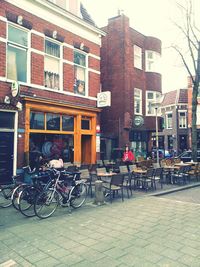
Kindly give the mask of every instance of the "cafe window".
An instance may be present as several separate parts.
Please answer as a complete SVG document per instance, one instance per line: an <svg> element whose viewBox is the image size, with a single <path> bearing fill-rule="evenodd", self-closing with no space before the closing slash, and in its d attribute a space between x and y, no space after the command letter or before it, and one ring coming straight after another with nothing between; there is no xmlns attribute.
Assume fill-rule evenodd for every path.
<svg viewBox="0 0 200 267"><path fill-rule="evenodd" d="M14 123L15 113L13 112L0 112L0 128L5 129L14 129Z"/></svg>
<svg viewBox="0 0 200 267"><path fill-rule="evenodd" d="M86 117L82 117L81 124L81 129L86 130L90 130L90 118Z"/></svg>
<svg viewBox="0 0 200 267"><path fill-rule="evenodd" d="M60 45L54 42L47 40L45 40L45 53L44 66L45 86L46 87L58 90L60 87Z"/></svg>
<svg viewBox="0 0 200 267"><path fill-rule="evenodd" d="M60 130L60 115L58 114L51 114L47 113L46 116L47 131L48 130Z"/></svg>
<svg viewBox="0 0 200 267"><path fill-rule="evenodd" d="M62 130L65 131L74 131L74 118L73 116L63 115L62 118Z"/></svg>
<svg viewBox="0 0 200 267"><path fill-rule="evenodd" d="M45 126L44 121L44 113L36 112L31 112L30 115L30 129L42 129L46 128L43 126Z"/></svg>
<svg viewBox="0 0 200 267"><path fill-rule="evenodd" d="M27 62L28 42L28 32L12 25L8 25L8 33L7 54L7 78L12 80L24 82L27 82Z"/></svg>
<svg viewBox="0 0 200 267"><path fill-rule="evenodd" d="M74 51L74 92L75 94L84 95L85 97L86 93L86 86L87 68L87 58L86 54L81 53L77 51Z"/></svg>

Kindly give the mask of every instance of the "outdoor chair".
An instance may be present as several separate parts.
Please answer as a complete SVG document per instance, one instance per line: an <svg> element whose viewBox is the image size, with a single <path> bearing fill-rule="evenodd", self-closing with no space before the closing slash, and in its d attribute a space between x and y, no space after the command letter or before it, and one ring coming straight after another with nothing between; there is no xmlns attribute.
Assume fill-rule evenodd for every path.
<svg viewBox="0 0 200 267"><path fill-rule="evenodd" d="M128 189L127 190L127 195L129 199L129 189L132 196L132 174L131 169L129 173L126 166L119 166L120 174L122 174L124 177L124 184L123 182L124 188ZM132 166L131 164L130 166Z"/></svg>
<svg viewBox="0 0 200 267"><path fill-rule="evenodd" d="M152 181L154 174L154 170L155 169L151 168L147 170L146 174L138 175L135 177L134 185L136 181L136 183L137 189L138 187L144 189L147 193L147 190L153 187L153 179Z"/></svg>
<svg viewBox="0 0 200 267"><path fill-rule="evenodd" d="M172 173L172 178L173 184L177 184L182 185L180 184L185 184L186 182L185 170L186 166L181 166L178 171L173 174Z"/></svg>
<svg viewBox="0 0 200 267"><path fill-rule="evenodd" d="M118 195L119 190L121 193L121 198L123 202L124 200L123 186L124 180L124 176L121 174L116 174L111 177L111 179L110 183L103 183L103 186L105 190L105 193L108 193L110 200L111 203L116 194Z"/></svg>
<svg viewBox="0 0 200 267"><path fill-rule="evenodd" d="M161 188L162 190L163 186L163 169L162 167L160 168L156 168L154 171L153 177L151 178L152 180L152 186L155 191L156 189L156 183L159 182L160 182Z"/></svg>

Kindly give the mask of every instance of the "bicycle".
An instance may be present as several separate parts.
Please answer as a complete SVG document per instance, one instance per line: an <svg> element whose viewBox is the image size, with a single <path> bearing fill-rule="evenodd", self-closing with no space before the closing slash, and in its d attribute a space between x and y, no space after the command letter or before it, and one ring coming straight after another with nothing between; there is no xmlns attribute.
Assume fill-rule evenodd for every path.
<svg viewBox="0 0 200 267"><path fill-rule="evenodd" d="M55 174L54 170L50 169L48 169L44 172L40 172L39 174L32 177L32 184L26 185L25 185L19 193L19 195L17 199L18 209L23 215L27 217L31 217L35 216L34 208L34 204L37 196L38 195L46 188L50 187L50 186L55 178Z"/></svg>
<svg viewBox="0 0 200 267"><path fill-rule="evenodd" d="M66 207L78 208L81 207L84 203L86 199L87 195L87 186L84 181L80 179L80 172L75 172L57 171L57 177L54 184L50 187L45 190L40 194L36 198L34 207L35 213L40 219L44 219L50 217L57 209L58 205Z"/></svg>

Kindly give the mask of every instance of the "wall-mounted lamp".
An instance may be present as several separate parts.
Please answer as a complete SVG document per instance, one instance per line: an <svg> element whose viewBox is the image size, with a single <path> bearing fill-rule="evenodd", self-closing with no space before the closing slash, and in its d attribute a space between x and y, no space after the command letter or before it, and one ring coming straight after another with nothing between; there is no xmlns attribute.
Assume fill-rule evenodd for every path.
<svg viewBox="0 0 200 267"><path fill-rule="evenodd" d="M5 104L10 104L10 100L9 96L5 96L4 101Z"/></svg>
<svg viewBox="0 0 200 267"><path fill-rule="evenodd" d="M17 23L20 25L24 24L23 23L23 16L19 15L17 18Z"/></svg>
<svg viewBox="0 0 200 267"><path fill-rule="evenodd" d="M53 31L52 36L55 40L57 37L57 31L55 31L57 30Z"/></svg>

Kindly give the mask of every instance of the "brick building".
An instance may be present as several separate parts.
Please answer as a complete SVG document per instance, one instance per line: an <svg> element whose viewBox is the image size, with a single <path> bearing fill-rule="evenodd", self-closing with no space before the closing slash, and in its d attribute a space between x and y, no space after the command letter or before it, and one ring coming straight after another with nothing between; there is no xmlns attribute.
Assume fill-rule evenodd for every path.
<svg viewBox="0 0 200 267"><path fill-rule="evenodd" d="M108 25L102 29L108 34L102 38L101 59L101 75L102 91L111 90L111 107L104 108L101 114L101 141L102 149L106 158L110 158L111 154L112 148L117 147L123 147L127 142L136 152L148 154L152 147L152 132L155 132L155 126L156 122L155 115L155 109L151 103L158 101L161 95L161 77L159 63L161 52L161 41L154 37L148 37L130 27L128 18L122 14L108 20Z"/></svg>
<svg viewBox="0 0 200 267"><path fill-rule="evenodd" d="M188 93L187 89L180 89L178 90L171 91L163 95L163 100L161 104L161 114L164 119L164 127L163 131L159 133L159 148L162 148L166 150L173 150L179 153L188 148L188 122L189 124L188 115Z"/></svg>
<svg viewBox="0 0 200 267"><path fill-rule="evenodd" d="M96 127L100 111L96 106L97 94L100 89L100 54L101 38L105 33L96 27L93 21L79 0L39 0L35 1L21 0L1 0L0 7L0 125L0 180L16 172L16 169L33 160L34 151L41 152L47 159L59 154L65 162L86 163L94 163L96 159Z"/></svg>

